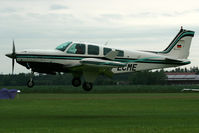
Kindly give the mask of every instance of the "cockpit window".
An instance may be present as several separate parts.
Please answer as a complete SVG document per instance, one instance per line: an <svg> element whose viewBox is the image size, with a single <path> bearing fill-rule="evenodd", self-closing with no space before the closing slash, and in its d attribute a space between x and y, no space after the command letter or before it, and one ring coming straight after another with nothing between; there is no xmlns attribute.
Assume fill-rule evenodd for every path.
<svg viewBox="0 0 199 133"><path fill-rule="evenodd" d="M99 55L99 47L94 45L88 45L88 54L91 55Z"/></svg>
<svg viewBox="0 0 199 133"><path fill-rule="evenodd" d="M124 55L124 51L120 50L115 50L118 51L118 55L116 56L120 57L123 57Z"/></svg>
<svg viewBox="0 0 199 133"><path fill-rule="evenodd" d="M62 44L57 47L56 48L56 49L61 51L65 51L65 49L73 42L66 42Z"/></svg>
<svg viewBox="0 0 199 133"><path fill-rule="evenodd" d="M67 53L74 54L85 54L85 44L74 43L67 51Z"/></svg>
<svg viewBox="0 0 199 133"><path fill-rule="evenodd" d="M106 48L106 46L103 50L103 54L105 55L109 53L109 52L113 50L110 48Z"/></svg>

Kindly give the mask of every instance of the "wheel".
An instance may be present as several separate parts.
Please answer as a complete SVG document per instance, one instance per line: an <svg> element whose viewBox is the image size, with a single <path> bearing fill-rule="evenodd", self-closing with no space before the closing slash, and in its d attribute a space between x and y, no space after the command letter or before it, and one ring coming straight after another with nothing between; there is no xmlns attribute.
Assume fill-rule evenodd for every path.
<svg viewBox="0 0 199 133"><path fill-rule="evenodd" d="M85 91L89 91L92 90L93 85L91 84L93 83L85 82L82 87Z"/></svg>
<svg viewBox="0 0 199 133"><path fill-rule="evenodd" d="M29 80L27 83L27 85L30 89L31 88L34 86L34 81L33 80Z"/></svg>
<svg viewBox="0 0 199 133"><path fill-rule="evenodd" d="M80 78L73 78L72 83L73 86L76 87L80 86L81 85L81 81Z"/></svg>

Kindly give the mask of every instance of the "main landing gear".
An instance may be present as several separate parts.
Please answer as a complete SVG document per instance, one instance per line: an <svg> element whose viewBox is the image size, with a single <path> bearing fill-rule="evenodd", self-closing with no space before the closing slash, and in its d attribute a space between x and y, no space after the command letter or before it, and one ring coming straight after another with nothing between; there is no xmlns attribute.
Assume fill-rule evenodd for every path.
<svg viewBox="0 0 199 133"><path fill-rule="evenodd" d="M93 86L93 84L89 82L85 82L82 84L82 88L86 91L88 91L92 90ZM79 87L81 84L81 79L79 78L75 78L77 77L73 78L72 83L73 86L75 87Z"/></svg>
<svg viewBox="0 0 199 133"><path fill-rule="evenodd" d="M72 83L73 86L75 87L79 87L81 84L81 79L79 78L73 78Z"/></svg>
<svg viewBox="0 0 199 133"><path fill-rule="evenodd" d="M82 88L86 91L91 91L93 87L93 84L90 82L85 82L82 84ZM34 87L35 84L33 80L34 74L33 70L32 72L31 70L30 79L27 83L27 86L30 88ZM81 79L79 77L75 77L74 79L73 77L72 84L74 87L79 87L81 84Z"/></svg>
<svg viewBox="0 0 199 133"><path fill-rule="evenodd" d="M30 79L29 81L28 79L27 85L30 89L31 88L35 85L33 80L34 74L33 70L32 72L31 70Z"/></svg>
<svg viewBox="0 0 199 133"><path fill-rule="evenodd" d="M92 83L86 82L84 82L82 86L82 87L85 91L89 91L92 90L93 86Z"/></svg>

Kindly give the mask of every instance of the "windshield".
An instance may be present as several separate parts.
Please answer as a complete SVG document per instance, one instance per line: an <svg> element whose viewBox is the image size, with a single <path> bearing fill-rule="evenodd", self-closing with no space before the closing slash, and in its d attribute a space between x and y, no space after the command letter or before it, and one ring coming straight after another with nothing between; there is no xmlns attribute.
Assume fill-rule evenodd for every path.
<svg viewBox="0 0 199 133"><path fill-rule="evenodd" d="M73 43L72 47L71 45L70 47L67 51L67 53L74 54L85 54L85 44Z"/></svg>
<svg viewBox="0 0 199 133"><path fill-rule="evenodd" d="M66 42L62 44L57 47L56 48L56 49L61 51L65 51L65 49L73 42Z"/></svg>

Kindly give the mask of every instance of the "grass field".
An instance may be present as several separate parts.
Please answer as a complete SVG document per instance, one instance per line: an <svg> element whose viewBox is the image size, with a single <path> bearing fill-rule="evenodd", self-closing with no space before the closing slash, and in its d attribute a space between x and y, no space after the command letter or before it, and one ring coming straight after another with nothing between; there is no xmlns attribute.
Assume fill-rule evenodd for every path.
<svg viewBox="0 0 199 133"><path fill-rule="evenodd" d="M194 89L198 89L199 87L199 85L106 85L102 86L104 85L97 86L99 85L94 86L94 87L90 92L86 92L81 88L83 87L62 86L64 85L60 86L38 86L37 85L32 88L28 88L27 86L0 86L0 88L17 89L21 90L23 94L24 93L64 93L104 93L130 93L128 92L133 93L177 93L181 92L182 89L187 88Z"/></svg>
<svg viewBox="0 0 199 133"><path fill-rule="evenodd" d="M73 133L199 133L199 93L162 93L148 94L144 93L140 94L87 94L38 94L21 94L14 100L0 100L0 133Z"/></svg>

